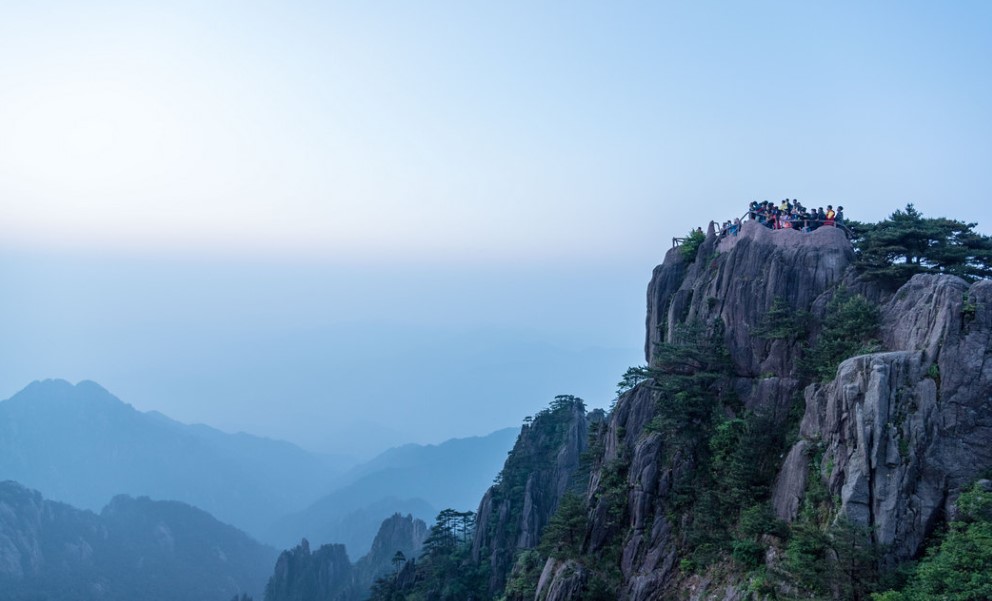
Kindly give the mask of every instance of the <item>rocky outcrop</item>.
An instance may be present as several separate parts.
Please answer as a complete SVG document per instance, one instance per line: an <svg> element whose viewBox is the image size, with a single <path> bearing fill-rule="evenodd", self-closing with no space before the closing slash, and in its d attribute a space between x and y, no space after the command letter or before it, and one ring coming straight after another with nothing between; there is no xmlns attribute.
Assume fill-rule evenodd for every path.
<svg viewBox="0 0 992 601"><path fill-rule="evenodd" d="M663 264L655 267L647 292L647 308L646 315L645 360L650 361L655 345L664 339L668 318L668 305L672 297L682 284L686 274L686 270L689 263L683 255L679 247L674 247L667 253Z"/></svg>
<svg viewBox="0 0 992 601"><path fill-rule="evenodd" d="M896 291L880 288L853 269L854 251L841 229L823 228L812 233L772 230L747 222L738 237L718 238L711 229L692 261L674 248L653 274L647 293L645 356L650 363L659 344L677 342L686 326L692 323L719 337L731 360L731 375L720 379L723 418L746 417L763 428L795 428L797 411L804 411L796 442L783 453L785 435L747 440L775 440L768 452L775 458L762 473L761 496L746 498L759 511L770 487L773 511L788 522L798 518L810 485L822 482L824 506L840 501L824 515L865 527L883 553L883 569L918 554L936 524L945 519L960 491L992 466L992 361L992 282L967 283L955 277L919 275ZM525 428L498 482L481 502L473 558L491 564L491 593L501 592L517 550L533 548L565 489L583 491L586 504L586 525L580 551L552 552L539 574L526 553L513 573L514 591L535 590L535 601L565 601L607 593L625 601L650 601L681 598L738 601L752 595L738 566L730 561L687 570L680 552L696 514L679 515L669 503L677 486L696 474L699 447L673 445L652 423L659 414L659 396L644 383L620 396L605 422L593 429L589 444L588 477L578 476L583 414L575 410L563 429L537 421ZM841 286L879 306L882 351L843 360L832 381L812 384L801 360L807 346L818 340L832 300ZM799 594L803 586L782 570L784 538L766 529L759 549L783 593ZM769 336L775 314L796 320ZM737 537L736 514L726 526ZM569 435L556 439L548 433L567 431ZM534 588L518 586L525 575Z"/></svg>
<svg viewBox="0 0 992 601"><path fill-rule="evenodd" d="M806 311L822 315L826 302L818 299L843 279L854 257L853 249L842 231L834 228L822 228L810 234L791 230L772 231L754 222L746 222L738 236L719 238L711 233L700 247L695 260L688 267L678 248L669 252L663 265L655 269L647 294L649 300L646 339L646 357L650 363L651 352L657 343L671 339L677 325L694 321L711 322L719 317L726 326L726 344L741 376L755 378L765 374L787 377L793 374L795 354L791 345L780 341L770 341L753 336L751 330L764 322L776 299L795 312Z"/></svg>
<svg viewBox="0 0 992 601"><path fill-rule="evenodd" d="M356 562L354 571L356 583L363 591L367 591L373 582L378 578L397 569L395 561L399 552L404 559L414 559L419 555L428 533L428 528L424 522L409 515L395 514L382 522L369 553Z"/></svg>
<svg viewBox="0 0 992 601"><path fill-rule="evenodd" d="M551 599L580 599L586 583L586 574L582 565L574 561L559 561L551 559L547 562L538 581L535 598L540 600Z"/></svg>
<svg viewBox="0 0 992 601"><path fill-rule="evenodd" d="M593 412L588 416L580 399L556 400L551 409L540 412L529 425L525 425L495 485L485 495L479 506L471 556L477 562L487 561L490 565L490 592L501 591L511 570L516 550L537 547L544 529L579 469L581 456L587 445L589 424L602 419L602 412Z"/></svg>
<svg viewBox="0 0 992 601"><path fill-rule="evenodd" d="M840 499L840 511L857 524L867 526L890 564L916 555L936 523L945 518L959 492L992 466L992 361L992 282L981 281L971 285L952 276L917 275L899 290L882 310L884 341L890 351L851 358L840 365L835 379L824 385L811 385L806 391L806 410L801 425L801 439L790 452L775 487L774 506L781 518L794 519L812 467L812 476L824 479L832 495ZM811 457L822 457L820 463L810 466Z"/></svg>
<svg viewBox="0 0 992 601"><path fill-rule="evenodd" d="M718 239L711 231L690 264L677 248L669 252L663 265L655 270L648 288L646 356L649 360L656 344L673 341L679 327L685 323L724 324L724 341L737 375L735 389L748 408L770 411L782 425L800 387L796 360L801 340L768 340L754 335L753 328L765 324L770 310L778 302L795 314L809 314L811 326L823 312L833 288L843 280L854 256L851 247L841 230L823 229L808 235L792 231L774 232L753 223L746 223L738 237ZM647 388L639 388L620 398L604 431L602 466L622 461L626 464L628 532L624 538L621 560L623 598L637 601L664 598L678 576L678 559L669 509L665 503L678 476L693 469L693 457L666 458L663 436L645 429L657 412L656 400ZM591 508L590 553L595 553L617 534L604 531L606 509L601 502ZM592 475L588 495L594 498L602 471Z"/></svg>
<svg viewBox="0 0 992 601"><path fill-rule="evenodd" d="M669 493L676 474L665 464L665 446L661 434L646 431L646 427L656 414L656 400L648 387L638 387L620 397L600 437L603 453L590 480L587 496L593 502L590 511L589 554L603 553L619 539L622 543L620 569L623 576L625 598L642 599L659 590L669 581L676 567L676 551L672 539L672 529L663 500ZM615 470L625 470L625 523L618 524L610 517L618 508L608 494L602 494L608 474ZM549 594L548 600L564 600L572 597ZM569 589L549 583L548 591Z"/></svg>
<svg viewBox="0 0 992 601"><path fill-rule="evenodd" d="M393 561L399 551L405 560L417 558L427 534L427 524L411 515L403 516L395 514L383 522L368 554L352 565L343 544L327 544L312 552L308 541L304 539L294 548L281 553L265 591L265 601L293 601L317 599L331 601L359 601L366 598L373 583L379 577L396 571L399 565Z"/></svg>
<svg viewBox="0 0 992 601"><path fill-rule="evenodd" d="M284 551L279 557L276 563L274 573L265 589L265 601L285 601L315 599L325 599L329 601L349 601L357 596L354 588L352 566L343 545L331 544L321 546L316 552L311 553L309 542L304 538L299 545L291 550Z"/></svg>
<svg viewBox="0 0 992 601"><path fill-rule="evenodd" d="M772 415L774 427L785 427L786 416L799 399L806 403L799 439L786 454L773 487L774 512L788 520L796 519L811 478L821 478L832 497L841 500L835 511L871 532L889 566L917 554L936 523L944 519L959 491L992 466L992 363L986 360L992 350L992 282L967 283L952 276L919 275L895 292L878 288L853 271L853 249L840 230L823 228L811 234L770 230L748 222L738 237L718 239L711 231L691 263L675 248L654 272L648 290L645 349L648 360L659 343L673 341L682 323L721 324L736 378L734 387L745 408ZM681 574L671 512L665 503L678 476L693 468L694 457L671 456L661 435L644 429L658 410L652 394L642 387L621 396L595 444L602 448L587 490L590 524L584 549L585 557L595 557L618 539L615 525L611 532L601 485L609 467L623 464L626 487L622 539L620 599L634 601L674 598L740 599L747 590L731 578ZM833 381L803 388L799 362L804 344L816 339L830 300L840 284L880 305L883 351L843 361ZM563 601L573 598L588 575L581 563L549 560L541 577L542 600ZM802 335L772 339L755 335L777 302L789 314L807 316Z"/></svg>

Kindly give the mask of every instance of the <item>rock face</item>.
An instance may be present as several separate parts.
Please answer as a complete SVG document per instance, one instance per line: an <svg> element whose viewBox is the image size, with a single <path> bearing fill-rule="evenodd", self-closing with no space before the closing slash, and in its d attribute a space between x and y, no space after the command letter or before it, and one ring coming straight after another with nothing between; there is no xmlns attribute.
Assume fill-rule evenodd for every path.
<svg viewBox="0 0 992 601"><path fill-rule="evenodd" d="M579 563L572 561L562 561L548 560L538 582L536 593L538 599L552 598L563 599L574 599L581 598L585 581L584 569Z"/></svg>
<svg viewBox="0 0 992 601"><path fill-rule="evenodd" d="M485 495L479 506L472 555L475 562L489 561L491 571L490 592L501 591L513 565L513 558L516 550L535 548L540 541L540 535L579 469L581 456L587 447L589 423L602 419L602 414L595 412L587 416L583 403L575 398L538 414L530 425L524 426L497 482Z"/></svg>
<svg viewBox="0 0 992 601"><path fill-rule="evenodd" d="M817 476L825 479L831 494L840 498L842 511L856 523L870 527L875 542L883 546L889 564L914 556L936 523L945 518L960 491L992 466L992 361L992 281L981 281L972 285L952 276L917 275L901 288L881 311L887 352L855 357L842 363L834 380L824 386L812 385L806 391L806 411L801 424L801 440L792 448L775 489L775 508L781 517L794 519L810 467L809 448L822 450L822 461L812 466Z"/></svg>
<svg viewBox="0 0 992 601"><path fill-rule="evenodd" d="M626 593L632 600L646 598L654 591L661 590L671 578L678 564L666 504L661 500L668 496L677 474L664 468L664 442L660 434L652 433L642 436L619 437L618 432L642 432L655 413L655 403L652 394L642 387L626 397L619 403L607 434L607 461L615 461L620 455L621 445L626 445L631 459L628 474L628 510L631 533L625 542L621 562L621 570L624 576ZM606 537L594 535L593 540Z"/></svg>
<svg viewBox="0 0 992 601"><path fill-rule="evenodd" d="M736 389L747 408L771 411L782 425L800 386L797 374L798 341L768 340L754 336L751 329L763 324L774 304L783 303L793 313L823 314L831 289L843 279L854 254L842 231L824 228L808 235L793 231L771 231L755 223L745 223L739 236L720 240L710 233L690 265L676 248L669 252L663 265L655 269L648 291L646 359L658 343L672 341L680 324L694 322L713 323L720 319L724 325L724 338L737 378ZM679 473L692 469L692 457L677 458L666 466L663 436L644 430L657 411L655 399L646 388L637 388L619 399L605 431L603 466L626 456L630 460L627 473L629 533L625 538L621 560L623 599L640 600L661 598L672 586L678 571L678 559L666 500ZM593 508L589 550L594 553L613 535L602 528L604 508ZM599 476L594 473L588 495L594 496Z"/></svg>
<svg viewBox="0 0 992 601"><path fill-rule="evenodd" d="M918 554L935 525L945 519L961 489L992 468L992 340L992 282L967 283L952 276L918 275L893 294L859 278L852 266L854 251L840 230L824 227L812 234L772 230L747 222L738 237L719 240L711 231L691 262L674 248L654 272L648 288L645 351L649 363L657 343L673 341L683 323L723 324L724 343L732 360L736 394L746 409L772 415L774 427L785 428L789 411L805 400L798 441L786 453L773 487L772 502L776 514L789 521L796 519L811 479L821 478L832 499L840 499L834 514L864 526L884 552L883 569ZM746 585L726 578L681 573L671 509L666 503L675 481L693 468L694 457L672 456L662 435L644 429L658 411L653 394L643 385L623 394L590 444L597 451L586 491L589 523L583 550L584 558L600 556L621 540L619 599L635 601L676 598L741 599L748 596ZM799 362L806 339L817 338L831 298L840 284L880 305L883 350L842 362L833 381L805 386ZM581 561L549 559L538 583L537 600L560 601L582 597L588 571ZM776 305L807 320L807 335L774 339L754 335ZM604 485L615 465L625 465L622 511L605 503ZM482 506L495 519L504 519L509 511L498 511L488 495ZM618 527L614 521L618 512L625 521Z"/></svg>
<svg viewBox="0 0 992 601"><path fill-rule="evenodd" d="M822 316L833 288L842 281L855 255L842 231L824 228L810 235L791 231L773 232L755 223L746 223L738 237L719 240L711 230L692 262L677 247L667 253L664 264L654 270L647 292L645 355L650 363L656 344L672 341L686 323L724 324L724 341L733 363L737 393L749 409L768 409L783 423L800 389L796 361L800 340L768 340L754 336L751 329L763 324L775 303L784 304L790 312ZM667 449L662 435L644 429L657 413L657 403L648 387L638 387L620 397L605 424L591 440L598 452L585 490L590 524L584 549L589 556L603 555L620 539L621 598L639 601L662 598L672 593L680 565L666 501L677 478L693 468L693 457L666 458ZM555 601L577 598L587 575L581 564L549 560L540 579L538 598ZM493 519L499 520L501 532L511 512L505 506L496 507L491 490L480 508L482 537ZM604 483L618 466L624 466L620 476L626 480L622 512L604 490ZM532 546L547 518L509 531L518 537L518 549ZM493 589L498 591L512 555L493 555ZM544 501L540 512L547 517L556 504ZM499 547L484 539L477 546L478 550ZM626 522L617 524L617 512L624 514Z"/></svg>
<svg viewBox="0 0 992 601"><path fill-rule="evenodd" d="M321 546L316 552L312 553L308 541L304 538L300 545L291 550L284 551L277 560L274 573L266 587L265 596L266 601L282 601L312 599L325 599L329 601L348 601L358 596L353 581L352 566L343 545L331 544Z"/></svg>
<svg viewBox="0 0 992 601"><path fill-rule="evenodd" d="M356 583L366 591L377 578L396 569L394 559L399 552L407 559L413 559L419 555L428 533L428 528L422 520L416 519L411 515L403 516L395 514L383 522L373 542L371 550L355 564Z"/></svg>
<svg viewBox="0 0 992 601"><path fill-rule="evenodd" d="M694 320L709 321L719 318L726 324L728 349L741 376L756 377L769 371L783 377L791 374L793 354L785 344L777 344L752 336L751 329L761 324L777 299L794 311L823 312L826 301L817 302L819 297L841 280L854 257L853 249L841 230L825 227L807 234L791 230L772 231L754 222L746 222L739 236L721 239L710 233L700 247L695 261L687 265L678 248L670 250L663 264L655 270L648 288L648 308L645 357L650 362L652 350L660 342L670 340L676 325Z"/></svg>
<svg viewBox="0 0 992 601"><path fill-rule="evenodd" d="M427 526L423 521L412 517L395 514L383 522L373 543L371 551L353 566L349 560L344 545L336 544L323 545L316 552L311 552L309 542L305 539L295 548L285 551L279 556L265 592L265 601L293 601L317 599L332 601L358 601L367 598L369 590L375 579L396 569L392 559L399 551L407 559L417 557L427 534Z"/></svg>
<svg viewBox="0 0 992 601"><path fill-rule="evenodd" d="M838 543L870 532L884 570L918 554L932 529L949 514L960 491L992 467L992 281L970 284L951 276L918 275L896 291L881 289L855 271L853 247L839 229L823 228L812 233L772 231L748 222L737 237L718 239L712 228L693 258L674 248L654 272L648 288L645 351L650 379L621 394L607 418L589 419L580 403L558 402L525 426L498 479L481 502L471 558L490 569L489 594L510 601L559 601L612 598L628 601L675 599L740 601L755 597L755 584L790 598L844 597ZM824 371L802 363L804 353L832 367L849 350L836 334L844 330L856 346L875 335L872 303L879 310L881 350L841 361L831 381L810 383ZM787 547L785 528L772 513L793 524L791 540L814 541L815 555ZM842 288L865 297L846 303L830 303ZM863 319L848 330L830 327L849 314ZM580 500L562 505L563 511L551 518L566 492L578 493ZM762 582L754 583L746 566L762 565ZM547 545L536 546L548 526Z"/></svg>

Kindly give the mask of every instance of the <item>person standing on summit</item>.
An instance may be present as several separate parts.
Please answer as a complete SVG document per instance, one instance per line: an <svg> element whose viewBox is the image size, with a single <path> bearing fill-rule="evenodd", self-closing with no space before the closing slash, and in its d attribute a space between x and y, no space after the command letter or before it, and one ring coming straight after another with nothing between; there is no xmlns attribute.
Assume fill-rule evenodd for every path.
<svg viewBox="0 0 992 601"><path fill-rule="evenodd" d="M825 217L824 226L835 226L835 218L836 214L833 209L832 205L828 205Z"/></svg>

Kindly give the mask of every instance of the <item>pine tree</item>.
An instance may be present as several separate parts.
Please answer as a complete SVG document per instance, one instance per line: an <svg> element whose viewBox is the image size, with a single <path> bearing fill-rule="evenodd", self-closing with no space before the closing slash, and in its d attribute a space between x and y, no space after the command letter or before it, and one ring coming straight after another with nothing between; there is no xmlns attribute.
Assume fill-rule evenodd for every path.
<svg viewBox="0 0 992 601"><path fill-rule="evenodd" d="M992 238L973 231L977 224L944 218L926 218L909 203L904 210L897 210L887 219L875 224L851 223L855 236L853 240L858 257L858 265L867 276L898 287L915 274L929 272L952 274L971 280L992 276Z"/></svg>

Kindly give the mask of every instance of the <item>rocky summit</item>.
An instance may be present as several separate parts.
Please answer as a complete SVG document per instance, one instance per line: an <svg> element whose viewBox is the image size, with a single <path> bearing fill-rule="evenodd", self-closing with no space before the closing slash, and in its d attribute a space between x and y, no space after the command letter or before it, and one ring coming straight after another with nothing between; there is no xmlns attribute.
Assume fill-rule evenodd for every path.
<svg viewBox="0 0 992 601"><path fill-rule="evenodd" d="M845 229L825 227L810 233L770 229L748 221L735 236L719 236L712 227L696 247L676 246L653 272L647 291L645 366L630 369L610 413L587 413L581 399L560 397L525 426L497 481L481 502L470 554L451 549L432 549L374 598L447 598L457 584L465 598L554 601L582 599L660 600L665 599L867 599L874 593L907 585L906 570L930 548L932 557L945 532L966 533L957 517L992 500L985 478L992 472L992 361L992 282L938 273L918 273L897 287L868 276ZM462 576L446 575L436 567L459 557ZM960 509L956 502L965 493L979 497Z"/></svg>
<svg viewBox="0 0 992 601"><path fill-rule="evenodd" d="M649 363L657 347L673 341L681 324L722 322L722 339L732 364L733 388L741 403L734 416L752 412L773 416L767 423L791 436L789 417L803 407L795 442L788 449L776 473L770 495L775 516L790 525L798 525L812 488L824 488L829 517L821 520L824 531L841 521L865 533L883 571L920 555L925 541L947 516L960 492L992 466L992 364L988 363L992 330L992 282L983 280L970 284L956 276L920 274L892 294L859 277L853 249L841 229L822 228L810 234L787 230L775 231L747 222L738 236L719 239L711 231L691 261L675 247L655 271L648 288L646 352ZM752 581L736 562L724 560L726 570L705 569L684 560L686 516L672 511L672 491L680 470L690 469L667 452L664 434L647 428L658 412L658 396L645 383L621 396L601 436L605 442L599 464L626 462L626 530L622 535L619 598L637 600L676 598L744 599L753 592ZM810 382L803 374L803 356L837 316L829 310L838 290L856 291L879 307L877 351L844 359L830 380ZM565 570L549 559L539 591L545 599L577 598L574 580L583 578L581 557ZM779 592L801 590L783 557L789 543L764 533L769 544L760 562L768 572L780 574ZM760 336L773 312L784 320L800 319L795 335ZM587 555L595 552L602 521L593 510L588 524ZM597 494L595 476L584 493L591 502Z"/></svg>

